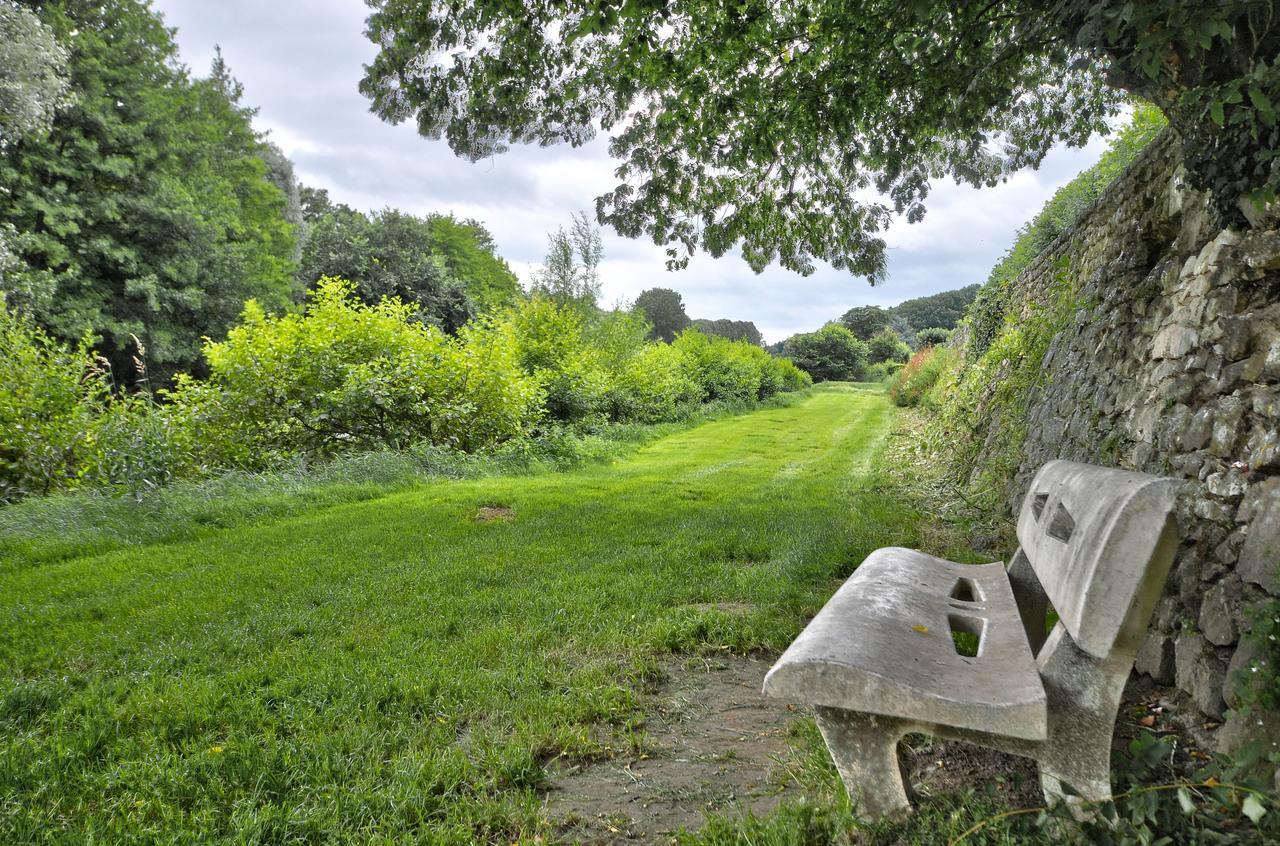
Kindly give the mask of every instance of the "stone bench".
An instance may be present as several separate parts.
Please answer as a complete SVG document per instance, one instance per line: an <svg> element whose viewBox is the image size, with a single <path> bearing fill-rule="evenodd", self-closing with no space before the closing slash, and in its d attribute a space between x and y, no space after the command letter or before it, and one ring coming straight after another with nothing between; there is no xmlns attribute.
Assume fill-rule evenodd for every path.
<svg viewBox="0 0 1280 846"><path fill-rule="evenodd" d="M1178 544L1173 509L1177 480L1057 460L1040 469L1022 506L1017 525L1018 548L1007 570L1002 564L962 565L900 547L872 552L772 667L763 684L766 695L813 705L820 730L859 814L869 820L911 812L897 755L897 742L909 732L965 741L1037 760L1045 797L1051 804L1075 792L1072 802L1110 799L1110 747L1119 700ZM965 655L951 633L977 638L976 655ZM1052 605L1060 620L1046 639L1046 610Z"/></svg>

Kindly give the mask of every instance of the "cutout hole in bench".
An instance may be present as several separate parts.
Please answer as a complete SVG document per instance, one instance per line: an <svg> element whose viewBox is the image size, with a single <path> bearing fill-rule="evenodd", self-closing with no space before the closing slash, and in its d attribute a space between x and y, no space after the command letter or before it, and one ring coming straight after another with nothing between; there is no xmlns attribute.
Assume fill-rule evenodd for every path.
<svg viewBox="0 0 1280 846"><path fill-rule="evenodd" d="M950 594L950 598L956 600L969 603L981 601L983 597L980 589L974 581L966 577L959 577Z"/></svg>
<svg viewBox="0 0 1280 846"><path fill-rule="evenodd" d="M1048 498L1048 493L1038 493L1034 495L1032 503L1032 509L1035 520L1039 523Z"/></svg>
<svg viewBox="0 0 1280 846"><path fill-rule="evenodd" d="M958 614L949 614L947 619L953 644L957 655L968 657L977 657L980 653L982 636L985 624L983 620L976 618Z"/></svg>
<svg viewBox="0 0 1280 846"><path fill-rule="evenodd" d="M1046 531L1048 535L1060 541L1067 542L1073 533L1075 526L1074 520L1064 506L1060 502Z"/></svg>

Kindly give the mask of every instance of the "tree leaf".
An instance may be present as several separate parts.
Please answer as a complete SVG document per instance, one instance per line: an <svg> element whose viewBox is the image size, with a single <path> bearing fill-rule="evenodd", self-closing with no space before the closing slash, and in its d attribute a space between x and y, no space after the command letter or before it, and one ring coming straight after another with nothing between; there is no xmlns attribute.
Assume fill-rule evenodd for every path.
<svg viewBox="0 0 1280 846"><path fill-rule="evenodd" d="M1195 810L1195 805L1191 798L1189 791L1183 787L1177 789L1177 798L1180 806L1183 812L1188 815L1194 814Z"/></svg>
<svg viewBox="0 0 1280 846"><path fill-rule="evenodd" d="M1257 825L1267 810L1255 794L1249 794L1242 804L1241 811L1246 816L1256 825Z"/></svg>

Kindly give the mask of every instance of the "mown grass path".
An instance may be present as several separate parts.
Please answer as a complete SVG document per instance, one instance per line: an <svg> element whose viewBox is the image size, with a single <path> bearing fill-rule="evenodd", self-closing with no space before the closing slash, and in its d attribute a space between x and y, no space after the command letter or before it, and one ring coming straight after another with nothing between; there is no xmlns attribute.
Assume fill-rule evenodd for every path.
<svg viewBox="0 0 1280 846"><path fill-rule="evenodd" d="M829 384L796 404L714 422L653 442L622 462L568 473L448 482L275 522L230 529L187 542L151 546L0 572L0 843L48 840L301 842L344 841L505 842L537 834L556 839L556 821L543 819L538 791L548 757L595 757L642 740L636 696L665 650L775 650L784 646L856 562L877 545L912 543L915 517L871 483L871 462L892 421L893 410L879 391Z"/></svg>

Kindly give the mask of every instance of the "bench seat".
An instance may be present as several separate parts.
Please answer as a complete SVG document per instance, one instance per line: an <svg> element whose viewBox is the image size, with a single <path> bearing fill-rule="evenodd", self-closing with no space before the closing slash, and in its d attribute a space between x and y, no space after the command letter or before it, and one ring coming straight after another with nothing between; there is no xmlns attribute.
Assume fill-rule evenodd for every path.
<svg viewBox="0 0 1280 846"><path fill-rule="evenodd" d="M962 565L907 548L881 548L868 557L791 645L765 678L764 692L786 700L1032 740L1044 740L1047 732L1046 695L1003 564ZM954 628L980 637L976 658L959 654L950 634Z"/></svg>

